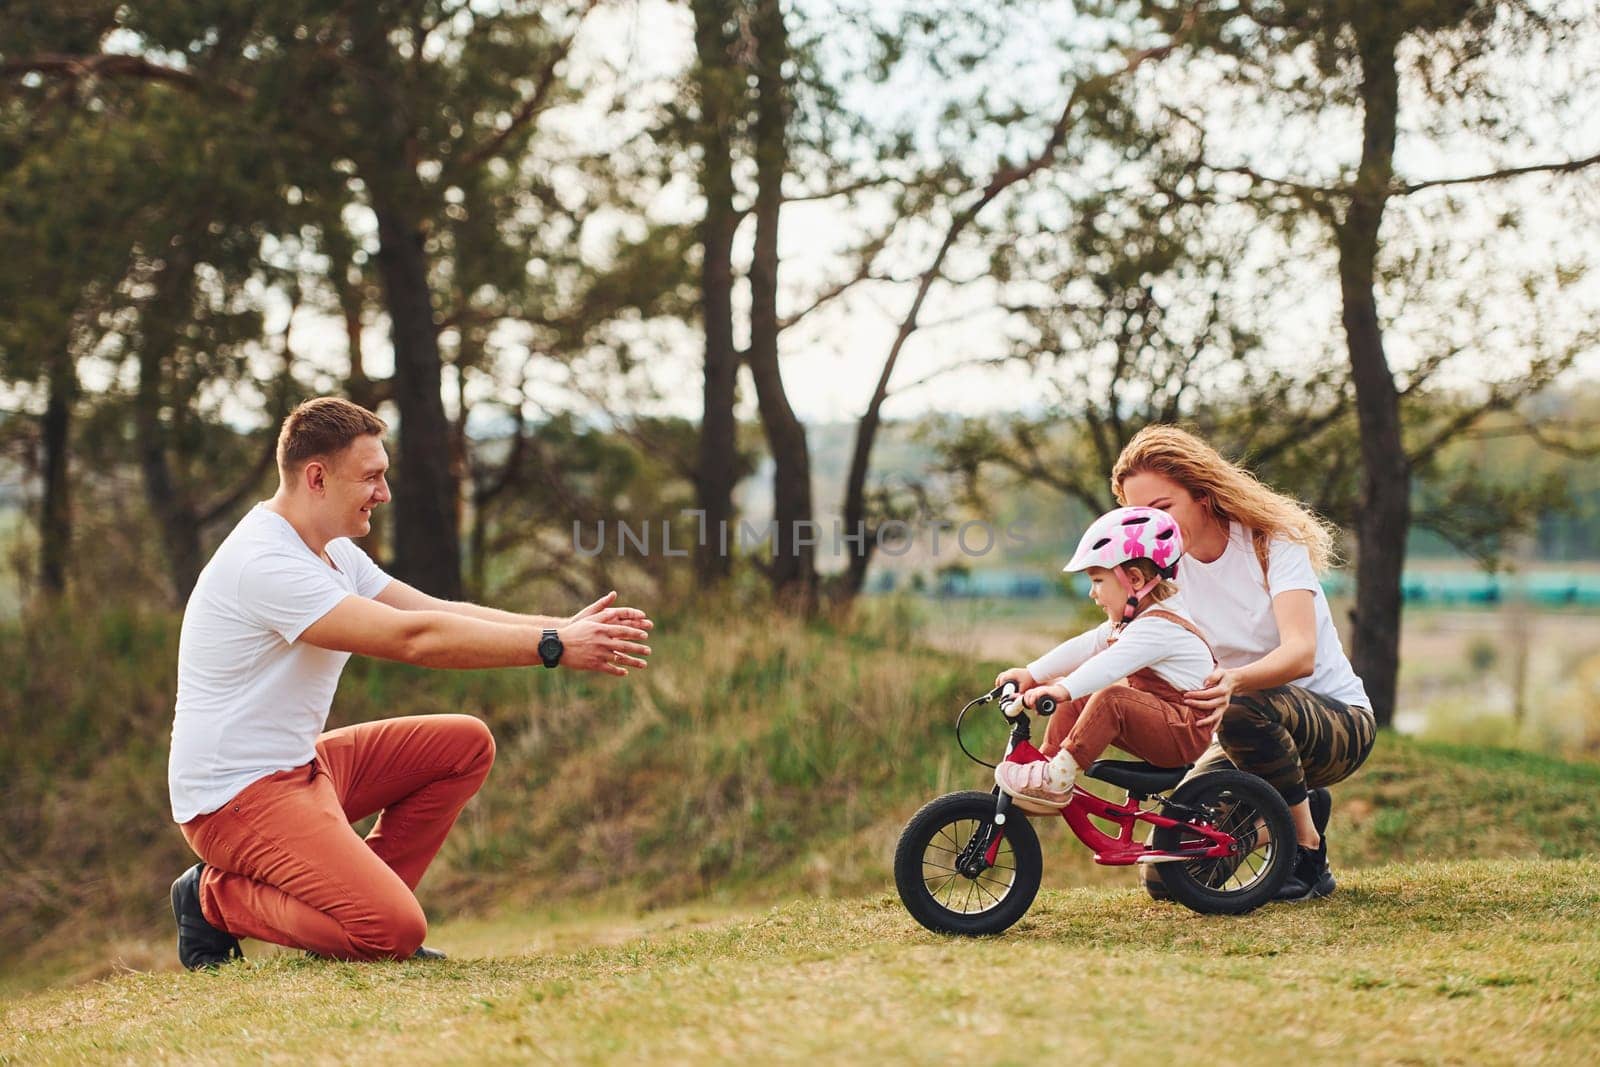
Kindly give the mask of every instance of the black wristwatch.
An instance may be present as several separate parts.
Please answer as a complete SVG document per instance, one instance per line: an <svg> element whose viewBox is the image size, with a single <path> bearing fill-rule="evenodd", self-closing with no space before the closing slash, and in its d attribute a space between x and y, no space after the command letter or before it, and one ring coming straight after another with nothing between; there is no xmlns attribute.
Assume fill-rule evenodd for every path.
<svg viewBox="0 0 1600 1067"><path fill-rule="evenodd" d="M556 629L544 629L537 650L543 664L547 668L555 668L559 663L564 650L563 644Z"/></svg>

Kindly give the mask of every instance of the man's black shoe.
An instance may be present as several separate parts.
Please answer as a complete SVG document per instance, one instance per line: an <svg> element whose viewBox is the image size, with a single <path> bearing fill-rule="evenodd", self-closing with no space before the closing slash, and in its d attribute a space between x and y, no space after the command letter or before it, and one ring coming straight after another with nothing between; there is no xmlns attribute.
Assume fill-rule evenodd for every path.
<svg viewBox="0 0 1600 1067"><path fill-rule="evenodd" d="M200 880L205 864L197 864L178 877L171 887L171 903L178 930L177 947L180 961L185 968L192 970L215 967L236 958L243 959L241 946L235 937L213 926L204 918L199 897Z"/></svg>
<svg viewBox="0 0 1600 1067"><path fill-rule="evenodd" d="M1298 901L1325 897L1333 893L1336 888L1336 882L1327 864L1325 854L1320 850L1297 846L1295 867L1289 878L1280 889L1275 898L1279 901Z"/></svg>

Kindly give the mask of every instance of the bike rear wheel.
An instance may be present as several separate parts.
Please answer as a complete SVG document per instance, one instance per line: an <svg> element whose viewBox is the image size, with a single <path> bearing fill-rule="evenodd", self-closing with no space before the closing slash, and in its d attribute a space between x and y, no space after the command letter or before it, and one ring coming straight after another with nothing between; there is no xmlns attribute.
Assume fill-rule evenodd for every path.
<svg viewBox="0 0 1600 1067"><path fill-rule="evenodd" d="M1262 778L1239 770L1223 769L1200 774L1182 783L1171 795L1172 803L1205 813L1207 825L1236 837L1240 850L1229 857L1160 863L1161 881L1172 898L1195 911L1207 914L1244 914L1272 900L1292 871L1296 858L1296 839L1289 809L1279 793ZM1212 842L1183 825L1156 829L1152 844L1167 852L1206 847ZM1189 817L1182 810L1169 813L1178 818Z"/></svg>
<svg viewBox="0 0 1600 1067"><path fill-rule="evenodd" d="M977 936L1001 933L1021 918L1033 902L1042 878L1042 858L1037 836L1024 814L1012 807L1003 826L994 825L996 797L989 792L969 791L945 795L929 802L909 820L900 837L895 856L895 882L904 906L921 925L937 933ZM1002 835L993 867L982 863L981 857L997 832Z"/></svg>

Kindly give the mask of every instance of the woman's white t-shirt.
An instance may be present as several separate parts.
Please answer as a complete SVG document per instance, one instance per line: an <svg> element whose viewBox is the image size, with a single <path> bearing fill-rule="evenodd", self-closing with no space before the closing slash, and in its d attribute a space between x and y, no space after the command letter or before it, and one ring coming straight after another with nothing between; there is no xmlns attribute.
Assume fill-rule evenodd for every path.
<svg viewBox="0 0 1600 1067"><path fill-rule="evenodd" d="M169 762L169 792L173 818L180 823L220 808L252 781L311 761L348 653L327 650L297 641L303 631L348 596L376 597L392 579L357 546L345 537L328 542L326 552L334 567L315 554L283 517L258 503L234 528L202 571L186 606L180 636L176 709Z"/></svg>
<svg viewBox="0 0 1600 1067"><path fill-rule="evenodd" d="M1241 667L1257 661L1280 646L1281 640L1272 607L1273 598L1288 591L1307 590L1314 594L1316 653L1313 673L1291 683L1355 707L1371 708L1368 695L1346 656L1332 618L1330 607L1304 545L1277 537L1270 541L1265 576L1248 528L1233 521L1224 553L1211 563L1200 562L1187 554L1180 559L1176 578L1188 613L1207 637L1221 667Z"/></svg>

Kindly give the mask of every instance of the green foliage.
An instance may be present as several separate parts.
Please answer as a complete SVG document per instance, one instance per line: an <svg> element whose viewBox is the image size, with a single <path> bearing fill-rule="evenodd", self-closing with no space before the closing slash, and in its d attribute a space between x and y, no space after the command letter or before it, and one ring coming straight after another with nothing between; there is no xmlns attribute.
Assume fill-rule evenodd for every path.
<svg viewBox="0 0 1600 1067"><path fill-rule="evenodd" d="M557 671L439 672L355 658L346 670L331 726L405 713L467 712L485 718L496 734L500 753L488 786L466 811L424 887L424 901L436 915L604 896L654 906L713 897L754 898L875 891L885 885L895 834L919 803L940 792L982 784L986 773L960 756L951 728L955 710L985 687L1001 664L966 662L916 645L919 620L909 602L874 602L861 620L800 624L759 607L688 606L661 619L651 669L620 682ZM0 662L0 784L0 936L24 945L51 931L140 932L163 928L152 902L190 859L166 809L165 760L172 710L177 620L171 613L79 607L6 625ZM1337 790L1331 837L1341 867L1363 867L1410 858L1576 856L1600 848L1600 825L1591 803L1600 768L1528 754L1426 744L1385 733L1367 767ZM1045 826L1052 885L1119 884L1127 874L1096 867L1060 827ZM978 714L965 726L968 745L991 752L1004 742L997 718Z"/></svg>
<svg viewBox="0 0 1600 1067"><path fill-rule="evenodd" d="M1541 446L1535 411L1575 408L1587 394L1582 386L1540 394L1512 413L1487 415L1474 429L1440 448L1415 467L1411 553L1423 558L1466 557L1492 568L1536 560L1600 559L1600 487L1586 449L1558 450ZM965 418L930 420L921 432L937 451L941 468L960 480L966 500L1008 518L1018 506L1013 498L1049 491L1060 505L1027 504L1028 512L1066 515L1050 524L1070 530L1112 505L1103 440L1124 441L1145 424L1172 412L1128 410L1114 429L1102 410L1076 403L1053 405L1040 420ZM1333 404L1333 420L1275 396L1282 381L1260 393L1199 395L1179 418L1276 489L1298 499L1348 531L1355 524L1360 497L1359 431L1352 413ZM1441 396L1436 405L1415 397L1407 413L1419 438L1458 407L1455 397ZM1132 358L1121 371L1131 377L1160 368L1158 361Z"/></svg>

